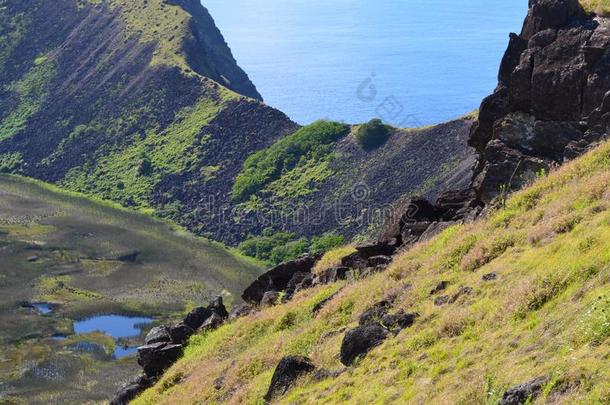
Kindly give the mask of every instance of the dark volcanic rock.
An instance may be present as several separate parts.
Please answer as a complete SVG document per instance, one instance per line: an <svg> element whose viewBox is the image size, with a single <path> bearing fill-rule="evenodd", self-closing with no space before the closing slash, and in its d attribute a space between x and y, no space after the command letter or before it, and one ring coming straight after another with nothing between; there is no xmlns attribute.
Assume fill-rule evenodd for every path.
<svg viewBox="0 0 610 405"><path fill-rule="evenodd" d="M224 322L225 318L221 317L221 316L214 312L211 316L207 318L205 322L201 325L199 329L203 331L209 330L213 330L219 328Z"/></svg>
<svg viewBox="0 0 610 405"><path fill-rule="evenodd" d="M382 317L381 321L382 325L392 332L396 334L401 331L413 325L415 321L420 315L416 313L406 313L401 310L394 314L386 314Z"/></svg>
<svg viewBox="0 0 610 405"><path fill-rule="evenodd" d="M374 256L369 258L368 261L368 267L384 266L388 265L391 261L391 257L382 255L377 255L379 256Z"/></svg>
<svg viewBox="0 0 610 405"><path fill-rule="evenodd" d="M299 356L288 356L281 359L276 368L274 373L267 393L265 396L265 401L270 401L277 397L285 394L299 377L314 372L316 368L309 358Z"/></svg>
<svg viewBox="0 0 610 405"><path fill-rule="evenodd" d="M136 398L139 394L145 390L145 388L136 383L130 383L122 388L115 396L115 397L110 403L110 405L127 405L131 401Z"/></svg>
<svg viewBox="0 0 610 405"><path fill-rule="evenodd" d="M276 305L279 303L279 299L281 294L277 291L268 291L264 293L263 297L260 302L260 306L267 307Z"/></svg>
<svg viewBox="0 0 610 405"><path fill-rule="evenodd" d="M159 326L151 329L145 338L145 342L147 345L155 343L164 342L170 342L172 339L170 333L169 328L165 326Z"/></svg>
<svg viewBox="0 0 610 405"><path fill-rule="evenodd" d="M184 320L184 324L191 328L191 329L196 330L213 314L212 310L206 307L197 307L190 311L187 315Z"/></svg>
<svg viewBox="0 0 610 405"><path fill-rule="evenodd" d="M150 387L154 384L154 379L151 378L144 375L140 376L132 382L124 386L116 393L114 398L110 401L110 405L126 405L130 403L136 397L145 390Z"/></svg>
<svg viewBox="0 0 610 405"><path fill-rule="evenodd" d="M472 184L480 201L488 203L509 191L521 188L536 178L536 174L560 164L585 152L590 145L606 135L608 122L604 119L604 98L610 87L610 39L609 35L610 19L584 15L577 0L532 0L521 34L512 34L499 73L499 84L494 93L481 103L478 123L473 128L469 142L477 150L479 157Z"/></svg>
<svg viewBox="0 0 610 405"><path fill-rule="evenodd" d="M359 325L362 326L377 323L379 323L383 317L392 308L392 304L387 300L383 300L373 305L373 306L362 313L359 318Z"/></svg>
<svg viewBox="0 0 610 405"><path fill-rule="evenodd" d="M521 405L533 400L538 396L541 391L544 384L548 381L548 377L538 377L526 383L514 387L505 392L501 401L500 400L500 405Z"/></svg>
<svg viewBox="0 0 610 405"><path fill-rule="evenodd" d="M430 291L430 295L433 295L445 290L448 286L450 284L446 281L441 281Z"/></svg>
<svg viewBox="0 0 610 405"><path fill-rule="evenodd" d="M229 314L226 308L223 303L223 299L222 296L217 296L210 304L207 308L219 316L220 318L225 319L229 317Z"/></svg>
<svg viewBox="0 0 610 405"><path fill-rule="evenodd" d="M253 312L254 308L250 305L246 304L242 304L240 305L236 305L231 311L229 315L229 319L233 320L241 317L246 316Z"/></svg>
<svg viewBox="0 0 610 405"><path fill-rule="evenodd" d="M319 254L312 256L308 256L284 263L274 267L262 275L247 288L241 296L246 302L254 304L259 304L267 291L284 291L296 273L309 273L319 258Z"/></svg>
<svg viewBox="0 0 610 405"><path fill-rule="evenodd" d="M138 353L137 357L138 363L144 370L147 376L155 377L160 375L176 361L180 356L182 352L182 345L178 344L172 344L164 342L138 347Z"/></svg>
<svg viewBox="0 0 610 405"><path fill-rule="evenodd" d="M388 331L378 323L359 326L351 330L346 333L342 342L340 356L341 361L344 365L349 366L359 357L367 353L386 339L388 335Z"/></svg>
<svg viewBox="0 0 610 405"><path fill-rule="evenodd" d="M169 327L169 333L171 337L171 341L175 344L184 344L188 339L194 332L194 330L183 322L179 323Z"/></svg>
<svg viewBox="0 0 610 405"><path fill-rule="evenodd" d="M346 280L350 268L343 266L338 267L333 267L326 269L322 271L317 275L315 279L315 283L322 284L327 284L336 282L340 280Z"/></svg>
<svg viewBox="0 0 610 405"><path fill-rule="evenodd" d="M485 281L492 281L497 279L497 273L493 272L492 273L488 273L482 276L482 280Z"/></svg>

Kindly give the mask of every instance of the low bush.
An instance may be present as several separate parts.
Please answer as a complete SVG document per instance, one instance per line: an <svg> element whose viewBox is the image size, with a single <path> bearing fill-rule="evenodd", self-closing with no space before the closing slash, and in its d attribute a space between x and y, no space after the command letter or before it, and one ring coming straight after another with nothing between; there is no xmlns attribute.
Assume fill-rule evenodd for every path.
<svg viewBox="0 0 610 405"><path fill-rule="evenodd" d="M386 125L379 119L373 119L367 123L360 126L356 133L356 139L363 149L367 150L371 150L379 147L386 143L390 135L390 127Z"/></svg>
<svg viewBox="0 0 610 405"><path fill-rule="evenodd" d="M233 198L239 201L245 201L252 195L263 189L267 185L280 178L283 172L292 169L303 160L317 162L323 161L332 152L334 143L346 135L349 129L347 125L334 122L319 121L302 128L293 134L281 139L270 147L255 153L247 158L233 186L232 192Z"/></svg>

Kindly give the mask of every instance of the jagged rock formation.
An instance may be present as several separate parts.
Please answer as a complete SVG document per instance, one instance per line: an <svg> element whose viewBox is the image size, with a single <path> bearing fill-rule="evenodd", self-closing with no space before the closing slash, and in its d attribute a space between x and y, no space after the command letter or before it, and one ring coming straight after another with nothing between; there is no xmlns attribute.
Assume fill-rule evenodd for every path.
<svg viewBox="0 0 610 405"><path fill-rule="evenodd" d="M592 144L606 136L610 122L610 64L610 19L586 14L577 0L539 0L530 2L530 9L520 34L511 34L508 48L501 63L498 86L493 94L482 102L478 122L475 126L469 142L476 149L480 157L473 183L479 199L486 203L505 192L517 189L532 181L540 171L547 170L581 154Z"/></svg>

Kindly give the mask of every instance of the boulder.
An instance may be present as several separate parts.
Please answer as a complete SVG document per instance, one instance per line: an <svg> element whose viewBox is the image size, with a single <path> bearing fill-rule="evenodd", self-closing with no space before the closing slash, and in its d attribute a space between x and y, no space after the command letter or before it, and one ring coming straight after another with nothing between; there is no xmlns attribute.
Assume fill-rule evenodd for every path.
<svg viewBox="0 0 610 405"><path fill-rule="evenodd" d="M199 330L203 331L214 330L220 327L224 322L226 318L221 317L221 316L214 312L201 326Z"/></svg>
<svg viewBox="0 0 610 405"><path fill-rule="evenodd" d="M343 364L347 366L351 365L357 358L366 354L372 349L383 342L388 337L388 331L378 323L375 323L356 327L346 333L342 342L340 353L340 359Z"/></svg>
<svg viewBox="0 0 610 405"><path fill-rule="evenodd" d="M222 296L217 296L210 304L207 308L216 314L220 317L220 318L225 319L229 317L229 314L226 308L223 303L223 299Z"/></svg>
<svg viewBox="0 0 610 405"><path fill-rule="evenodd" d="M339 266L337 267L332 267L324 270L317 274L315 278L315 283L318 284L323 284L323 285L336 282L340 280L344 280L347 279L348 272L350 271L350 268L343 266Z"/></svg>
<svg viewBox="0 0 610 405"><path fill-rule="evenodd" d="M321 255L310 255L278 265L269 270L252 283L243 293L242 297L247 303L256 304L260 304L266 292L271 291L281 291L285 290L288 284L296 273L311 273L312 268L319 259Z"/></svg>
<svg viewBox="0 0 610 405"><path fill-rule="evenodd" d="M179 344L173 344L165 342L162 342L138 347L137 362L143 368L146 375L148 376L155 377L160 375L176 361L181 355L183 346Z"/></svg>
<svg viewBox="0 0 610 405"><path fill-rule="evenodd" d="M282 358L276 367L268 390L264 398L267 401L271 401L275 398L284 395L292 386L298 378L314 372L316 368L309 358L301 356L287 356Z"/></svg>
<svg viewBox="0 0 610 405"><path fill-rule="evenodd" d="M260 300L260 305L264 307L268 307L277 305L279 302L280 296L280 292L276 291L267 291L263 296L261 302Z"/></svg>
<svg viewBox="0 0 610 405"><path fill-rule="evenodd" d="M360 315L359 320L359 325L361 326L379 323L383 317L392 307L392 303L387 300L383 300L376 303L371 307L366 310Z"/></svg>
<svg viewBox="0 0 610 405"><path fill-rule="evenodd" d="M391 257L383 255L377 255L379 256L374 256L369 258L367 263L369 267L384 266L386 266L392 261Z"/></svg>
<svg viewBox="0 0 610 405"><path fill-rule="evenodd" d="M236 305L231 311L229 315L229 319L233 320L242 317L246 316L253 312L254 308L250 305L246 304L239 304L241 305Z"/></svg>
<svg viewBox="0 0 610 405"><path fill-rule="evenodd" d="M489 273L488 273L482 276L482 280L485 281L492 281L497 279L497 273L493 272Z"/></svg>
<svg viewBox="0 0 610 405"><path fill-rule="evenodd" d="M408 198L396 203L385 218L378 237L378 245L390 245L390 242L400 241L400 245L404 244L403 231L406 224L415 224L423 222L433 222L439 219L439 213L435 206L427 200L423 198ZM379 250L374 250L368 257L383 255L391 256L394 252L386 252Z"/></svg>
<svg viewBox="0 0 610 405"><path fill-rule="evenodd" d="M137 378L133 381L125 385L116 393L114 398L110 401L110 405L127 405L141 393L145 390L150 387L154 384L154 379L151 378L144 375Z"/></svg>
<svg viewBox="0 0 610 405"><path fill-rule="evenodd" d="M145 342L147 345L155 343L164 342L168 342L172 341L171 334L170 336L169 328L163 325L164 326L158 326L151 329L145 338Z"/></svg>
<svg viewBox="0 0 610 405"><path fill-rule="evenodd" d="M445 290L449 285L450 284L446 281L441 281L430 291L430 295L434 295L439 293L440 292Z"/></svg>
<svg viewBox="0 0 610 405"><path fill-rule="evenodd" d="M196 331L214 312L210 309L206 307L197 307L190 311L187 315L184 320L184 324Z"/></svg>
<svg viewBox="0 0 610 405"><path fill-rule="evenodd" d="M177 344L183 344L187 341L190 336L194 334L194 330L183 322L181 322L168 328L172 343Z"/></svg>
<svg viewBox="0 0 610 405"><path fill-rule="evenodd" d="M400 309L396 314L386 314L382 317L381 321L382 325L392 332L396 334L401 331L413 325L415 321L420 315L417 313L406 313Z"/></svg>
<svg viewBox="0 0 610 405"><path fill-rule="evenodd" d="M528 382L511 388L505 392L499 405L522 405L534 400L540 393L544 385L548 381L548 377L538 377Z"/></svg>

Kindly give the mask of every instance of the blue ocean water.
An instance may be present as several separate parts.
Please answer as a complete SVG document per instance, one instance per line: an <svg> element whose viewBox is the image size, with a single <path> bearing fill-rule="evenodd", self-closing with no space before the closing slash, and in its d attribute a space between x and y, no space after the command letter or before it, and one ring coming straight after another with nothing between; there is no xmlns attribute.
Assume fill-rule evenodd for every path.
<svg viewBox="0 0 610 405"><path fill-rule="evenodd" d="M306 124L322 117L356 124L377 116L399 126L426 125L452 119L478 108L482 98L491 93L496 84L498 67L507 44L509 32L518 32L527 11L527 0L286 0L201 0L211 13L230 46L239 64L248 74L268 104L285 112L295 121Z"/></svg>

